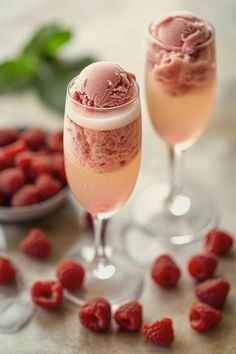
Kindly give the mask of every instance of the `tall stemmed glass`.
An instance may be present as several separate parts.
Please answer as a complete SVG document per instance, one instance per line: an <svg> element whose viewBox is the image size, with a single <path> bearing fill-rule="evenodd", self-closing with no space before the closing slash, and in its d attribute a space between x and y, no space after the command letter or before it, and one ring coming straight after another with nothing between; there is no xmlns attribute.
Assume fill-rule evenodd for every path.
<svg viewBox="0 0 236 354"><path fill-rule="evenodd" d="M76 78L69 83L66 100L64 127L64 147L66 174L71 191L78 201L93 216L94 230L94 255L92 261L86 265L86 275L84 287L77 293L67 293L67 295L74 303L79 304L90 298L97 296L103 296L107 298L114 304L118 304L129 299L139 297L142 289L142 277L139 271L126 259L114 251L110 257L107 253L106 242L106 230L108 221L123 205L129 197L135 185L139 170L141 154L141 113L139 91L138 86L135 81L136 88L134 97L129 102L113 108L99 108L86 106L79 103L72 97L71 90Z"/></svg>
<svg viewBox="0 0 236 354"><path fill-rule="evenodd" d="M183 176L183 161L185 152L202 134L208 125L214 104L216 88L216 72L215 39L213 26L207 21L189 13L172 13L150 24L149 30L146 69L146 94L149 113L153 127L158 134L168 145L170 160L170 188L155 185L144 190L136 201L133 215L136 222L144 227L150 234L158 236L169 243L177 245L191 242L201 237L208 229L217 225L218 221L218 214L214 203L206 191L202 191L198 188L186 188ZM173 36L178 36L179 26L182 26L182 18L195 23L198 27L195 33L191 23L188 28L183 27L183 32L174 46L169 44ZM159 24L165 21L163 29L157 30ZM175 23L164 32L174 18Z"/></svg>

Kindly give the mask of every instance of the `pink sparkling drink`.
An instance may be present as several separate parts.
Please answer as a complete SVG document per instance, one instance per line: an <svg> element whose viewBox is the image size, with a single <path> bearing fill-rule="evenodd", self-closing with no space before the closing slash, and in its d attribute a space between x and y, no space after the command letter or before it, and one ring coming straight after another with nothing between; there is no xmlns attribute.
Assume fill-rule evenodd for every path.
<svg viewBox="0 0 236 354"><path fill-rule="evenodd" d="M83 207L93 215L104 213L111 214L120 208L126 202L134 187L139 170L141 153L141 116L139 100L133 99L129 102L121 106L108 108L103 108L89 107L78 103L71 97L69 90L67 100L65 114L64 141L65 163L68 182L76 198Z"/></svg>
<svg viewBox="0 0 236 354"><path fill-rule="evenodd" d="M207 126L210 119L213 108L216 90L216 67L215 58L214 35L212 28L207 21L189 13L179 12L164 17L158 22L152 24L150 28L149 45L148 50L146 70L146 92L149 112L153 126L162 139L171 145L178 145L186 148L192 145L200 136Z"/></svg>

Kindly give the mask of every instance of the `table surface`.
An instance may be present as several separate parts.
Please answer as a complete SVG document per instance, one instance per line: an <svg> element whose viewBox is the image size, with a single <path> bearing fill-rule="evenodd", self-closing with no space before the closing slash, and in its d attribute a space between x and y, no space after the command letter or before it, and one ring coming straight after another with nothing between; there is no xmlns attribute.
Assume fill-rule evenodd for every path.
<svg viewBox="0 0 236 354"><path fill-rule="evenodd" d="M55 20L68 24L77 31L73 44L67 47L68 56L73 56L79 53L95 53L99 59L116 61L129 70L135 72L141 87L144 132L143 137L143 157L141 173L132 200L146 186L155 182L160 183L167 180L168 165L165 145L153 132L149 122L144 100L143 79L147 29L149 21L167 11L182 9L193 11L209 19L216 28L218 55L219 78L217 103L213 119L205 134L188 152L186 163L186 179L204 185L213 192L221 211L221 226L236 235L236 193L235 189L236 173L235 149L236 145L236 102L235 98L236 84L235 18L236 4L234 0L201 2L182 0L165 1L151 0L140 2L133 0L127 1L89 0L85 2L67 0L66 5L63 0L22 0L9 7L9 1L0 0L1 48L0 59L6 58L14 54L30 34L35 27L43 22ZM108 352L123 354L131 353L216 354L236 354L236 336L236 278L235 274L236 258L235 253L221 260L217 273L227 278L232 285L228 301L224 311L224 320L216 329L202 336L190 329L187 317L189 308L194 300L194 284L185 271L178 287L172 291L165 291L155 287L152 283L147 269L141 269L145 274L145 287L141 299L144 309L145 320L149 322L167 315L173 318L176 337L174 345L170 349L155 347L146 343L140 334L121 333L114 329L108 334L96 335L80 328L77 317L77 308L65 301L60 311L51 314L38 309L30 323L19 332L9 335L0 334L0 354L7 354L60 354L102 354ZM51 237L54 247L53 254L49 261L42 263L28 259L19 253L18 248L19 243L31 225L3 225L7 243L7 250L1 252L10 256L14 259L25 276L28 288L34 280L52 277L57 263L65 254L78 245L91 239L91 232L82 230L78 224L77 211L73 204L69 202L55 214L36 224L45 228ZM5 126L13 123L38 124L38 118L43 127L61 127L63 121L61 116L45 107L33 92L23 92L0 97L0 125ZM131 206L131 201L113 219L108 240L118 249L122 248L121 239L118 235ZM176 259L184 267L189 256L202 248L200 242L173 249ZM141 251L137 246L137 253Z"/></svg>

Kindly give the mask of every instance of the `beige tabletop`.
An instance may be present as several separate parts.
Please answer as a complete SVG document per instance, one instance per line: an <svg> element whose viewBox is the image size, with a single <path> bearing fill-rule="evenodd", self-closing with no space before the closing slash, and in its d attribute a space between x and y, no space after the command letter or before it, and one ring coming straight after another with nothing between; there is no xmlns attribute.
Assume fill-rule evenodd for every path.
<svg viewBox="0 0 236 354"><path fill-rule="evenodd" d="M80 53L94 53L99 59L115 61L136 74L141 87L144 132L143 139L143 159L141 173L132 200L134 201L140 190L151 183L167 181L168 169L166 149L164 144L153 132L149 122L144 99L143 80L147 27L150 21L165 12L180 9L191 10L209 19L215 25L218 51L219 83L217 103L213 119L205 134L188 153L186 161L186 179L203 185L212 191L220 208L222 217L221 226L236 235L236 117L236 72L235 68L236 58L235 20L236 4L234 0L220 1L212 1L174 0L170 1L150 0L143 1L99 0L76 1L70 0L22 0L13 2L5 0L0 0L0 41L1 45L0 59L4 59L14 54L38 24L48 21L57 20L76 29L76 35L72 44L67 47L67 56L72 57ZM236 277L235 272L236 262L234 254L221 260L217 274L224 276L230 281L232 287L224 313L224 318L219 327L207 334L200 335L191 330L188 321L188 310L194 300L193 290L195 285L184 269L178 288L172 291L165 291L155 287L150 279L148 269L139 269L145 272L145 286L141 301L143 305L145 321L150 321L166 316L173 317L176 339L171 349L156 347L146 343L140 334L119 333L115 328L108 334L96 335L81 328L77 318L77 308L65 301L60 311L51 313L38 309L29 324L17 333L5 335L0 334L0 354L102 354L106 353L123 354L133 353L214 354L236 354ZM31 225L4 225L4 231L7 242L7 249L0 252L12 257L24 275L28 288L35 279L43 279L53 277L55 267L58 261L69 251L82 243L91 242L91 231L82 229L78 224L77 211L74 205L69 201L57 213L37 223L37 226L43 226L50 236L54 248L51 260L41 263L28 259L18 251L18 245ZM32 91L0 97L0 125L5 126L13 123L38 124L47 127L58 127L62 125L62 117L44 106ZM110 229L109 240L117 249L122 249L119 231L124 223L131 206L131 201L115 216ZM201 249L201 242L184 247L171 249L178 262L186 269L186 261L190 255ZM134 250L141 259L142 246Z"/></svg>

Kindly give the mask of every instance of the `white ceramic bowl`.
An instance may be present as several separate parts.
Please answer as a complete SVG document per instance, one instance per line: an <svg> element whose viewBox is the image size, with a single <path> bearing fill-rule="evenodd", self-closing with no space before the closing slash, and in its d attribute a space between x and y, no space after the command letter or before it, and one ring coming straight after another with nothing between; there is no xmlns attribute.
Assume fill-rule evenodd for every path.
<svg viewBox="0 0 236 354"><path fill-rule="evenodd" d="M65 201L68 195L69 189L66 185L64 188L55 195L48 199L39 203L27 206L19 207L10 207L0 206L0 222L16 223L21 222L25 222L34 220L39 219L48 215L54 211L62 205Z"/></svg>

